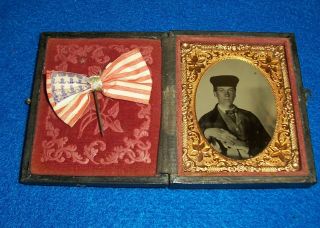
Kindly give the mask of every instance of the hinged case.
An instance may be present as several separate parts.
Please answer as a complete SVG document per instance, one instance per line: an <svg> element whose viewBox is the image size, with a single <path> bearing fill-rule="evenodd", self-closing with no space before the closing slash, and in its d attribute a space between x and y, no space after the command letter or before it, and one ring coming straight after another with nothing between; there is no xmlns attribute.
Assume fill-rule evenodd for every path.
<svg viewBox="0 0 320 228"><path fill-rule="evenodd" d="M296 46L293 34L171 31L166 33L42 33L40 42L20 177L20 182L28 184L56 184L86 186L155 187L192 188L224 188L296 186L307 186L316 182L315 172L307 118L305 92L302 84ZM93 99L80 120L71 128L60 120L52 109L48 100L46 76L47 71L72 72L88 76L99 75L104 67L132 49L139 49L151 73L152 85L150 103L146 105L107 97L99 94L98 99L105 128L103 136L99 135L98 124ZM235 111L233 123L227 111L223 108L226 103Z"/></svg>

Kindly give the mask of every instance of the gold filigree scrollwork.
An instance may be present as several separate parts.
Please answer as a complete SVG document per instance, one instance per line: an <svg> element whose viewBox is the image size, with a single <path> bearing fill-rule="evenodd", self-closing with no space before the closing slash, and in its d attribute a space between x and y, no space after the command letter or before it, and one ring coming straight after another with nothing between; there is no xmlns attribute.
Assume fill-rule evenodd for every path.
<svg viewBox="0 0 320 228"><path fill-rule="evenodd" d="M181 108L182 122L182 164L184 172L264 172L295 171L300 168L299 162L298 145L296 134L294 114L293 110L291 92L288 75L284 46L270 45L259 46L257 45L230 44L202 45L185 43L181 45L181 74L182 104ZM277 113L277 122L274 134L268 146L259 154L252 158L244 160L236 160L225 157L211 147L199 131L197 120L195 116L194 110L196 87L206 69L215 63L224 59L241 59L254 65L261 70L271 86L275 97Z"/></svg>

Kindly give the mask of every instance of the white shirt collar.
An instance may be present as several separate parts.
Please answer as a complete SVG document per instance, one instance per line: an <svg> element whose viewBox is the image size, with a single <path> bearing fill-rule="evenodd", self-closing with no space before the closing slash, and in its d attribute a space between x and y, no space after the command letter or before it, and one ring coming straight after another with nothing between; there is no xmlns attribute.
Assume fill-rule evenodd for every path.
<svg viewBox="0 0 320 228"><path fill-rule="evenodd" d="M235 109L235 105L232 105L234 106L230 109L226 109L220 106L222 105L218 104L218 106L219 110L225 113L226 113L226 111L230 110L234 110Z"/></svg>

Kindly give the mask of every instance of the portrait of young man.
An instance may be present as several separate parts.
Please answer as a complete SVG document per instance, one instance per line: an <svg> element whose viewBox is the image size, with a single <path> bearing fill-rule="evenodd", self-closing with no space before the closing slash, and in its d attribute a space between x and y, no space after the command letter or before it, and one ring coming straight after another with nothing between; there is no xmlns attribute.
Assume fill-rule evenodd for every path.
<svg viewBox="0 0 320 228"><path fill-rule="evenodd" d="M210 77L210 81L213 86L213 93L219 102L216 105L212 104L214 109L210 111L202 116L199 120L199 124L200 128L208 142L219 152L228 157L235 159L245 159L256 156L258 154L267 146L271 138L260 121L252 112L242 109L234 104L234 101L236 97L237 90L237 86L239 82L239 77L232 75L221 75Z"/></svg>

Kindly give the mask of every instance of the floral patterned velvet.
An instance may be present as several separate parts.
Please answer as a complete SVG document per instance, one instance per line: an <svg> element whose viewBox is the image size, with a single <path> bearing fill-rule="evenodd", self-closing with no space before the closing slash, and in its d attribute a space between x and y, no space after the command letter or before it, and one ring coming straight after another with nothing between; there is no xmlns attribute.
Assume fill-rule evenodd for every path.
<svg viewBox="0 0 320 228"><path fill-rule="evenodd" d="M160 126L161 104L161 41L154 39L114 39L110 38L78 39L72 39L50 38L47 43L45 60L38 104L34 144L32 153L31 170L32 174L53 175L94 176L152 176L156 174L157 156ZM98 98L104 129L104 136L100 135L94 102L91 103L83 117L71 128L60 120L55 114L49 104L45 91L45 71L50 70L57 70L85 74L90 76L99 74L104 67L122 54L135 48L139 48L151 71L153 83L150 104L145 105L132 102L108 98L99 93Z"/></svg>

